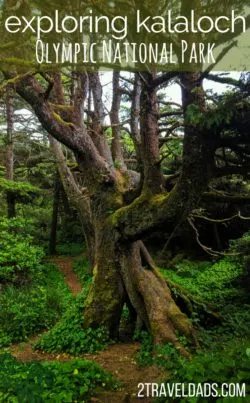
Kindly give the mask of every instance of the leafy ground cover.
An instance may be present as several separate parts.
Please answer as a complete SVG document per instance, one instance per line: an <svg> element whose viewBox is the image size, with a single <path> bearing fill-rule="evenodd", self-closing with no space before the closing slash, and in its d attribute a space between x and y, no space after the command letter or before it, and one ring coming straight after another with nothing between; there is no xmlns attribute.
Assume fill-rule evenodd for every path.
<svg viewBox="0 0 250 403"><path fill-rule="evenodd" d="M84 304L86 296L86 289L77 295L76 298L71 300L65 312L60 320L56 323L54 327L47 332L35 345L35 348L52 353L59 353L63 352L77 355L84 353L92 353L96 351L101 350L107 347L109 342L109 339L106 331L102 328L97 329L83 328L83 318Z"/></svg>
<svg viewBox="0 0 250 403"><path fill-rule="evenodd" d="M145 332L140 332L134 336L141 342L141 346L137 343L109 346L110 342L105 329L86 329L82 326L85 301L91 279L89 263L84 254L74 259L66 258L57 258L56 262L61 271L53 264L41 263L42 251L34 243L27 230L22 224L14 222L10 232L13 242L27 242L37 253L36 258L27 266L17 266L27 251L23 247L14 255L11 278L8 270L3 282L0 303L3 308L0 312L0 347L7 346L11 343L22 341L44 329L50 328L35 344L35 349L42 354L57 354L68 362L54 362L46 363L32 362L24 364L17 361L7 353L0 356L0 402L68 402L88 400L93 392L98 397L100 387L118 388L117 382L96 364L74 357L88 353L89 357L125 381L125 386L129 391L128 398L135 399L136 386L134 380L141 381L145 375L149 375L148 381L164 379L169 383L178 382L188 383L221 382L250 383L250 341L248 337L250 318L250 306L244 279L248 262L246 248L249 244L249 236L232 244L231 250L243 252L244 258L229 256L217 261L196 261L184 260L171 269L162 269L162 275L180 285L193 295L216 306L222 318L221 323L203 329L195 311L191 319L197 328L200 347L195 354L191 349L192 361L182 357L170 343L154 349L151 337ZM74 298L67 286L72 279L73 273L80 290ZM114 395L108 395L107 399L123 399L125 393L114 392ZM181 402L203 402L204 400L184 398ZM124 321L128 320L128 312L124 310ZM183 337L180 341L188 348L187 342ZM62 263L68 266L67 272L61 267ZM5 265L1 265L2 273L5 273ZM99 355L95 355L99 350L105 350ZM8 254L8 248L2 249ZM122 370L128 365L128 371ZM104 395L101 388L100 396ZM70 355L64 357L64 352ZM153 378L156 373L158 378ZM137 364L134 359L135 353Z"/></svg>
<svg viewBox="0 0 250 403"><path fill-rule="evenodd" d="M22 286L8 285L4 286L0 294L0 347L6 346L12 343L20 342L25 340L29 337L43 330L52 326L59 318L66 309L66 307L71 297L70 293L64 281L63 275L59 272L55 265L51 264L40 265L33 281Z"/></svg>
<svg viewBox="0 0 250 403"><path fill-rule="evenodd" d="M218 383L218 389L222 383L243 383L250 384L250 340L249 336L250 308L247 290L243 281L245 273L244 263L247 259L243 260L239 257L226 257L216 262L193 262L186 260L179 263L174 269L162 270L163 276L170 279L204 301L212 302L218 310L221 316L221 323L205 329L200 326L199 320L194 314L192 319L196 325L200 347L195 353L191 349L192 360L180 356L177 350L169 343L153 348L152 339L148 333L144 332L137 335L142 342L140 350L136 357L138 365L144 366L156 364L170 374L168 381L170 383L178 382L187 383ZM191 398L186 397L172 401L193 403L205 401L203 397ZM223 402L229 401L225 398L218 399L213 401ZM189 348L187 342L183 337L180 341ZM245 398L236 398L235 402L243 402ZM249 395L250 390L248 385L246 390ZM237 246L237 241L233 246ZM157 401L166 401L158 399Z"/></svg>
<svg viewBox="0 0 250 403"><path fill-rule="evenodd" d="M34 402L34 403L51 402L84 402L93 392L101 388L112 389L117 389L119 384L112 375L99 367L96 363L85 360L78 359L67 362L60 362L40 363L36 362L30 363L20 363L8 353L0 355L0 402L5 403Z"/></svg>
<svg viewBox="0 0 250 403"><path fill-rule="evenodd" d="M69 302L66 310L61 318L49 332L44 335L35 346L35 348L51 353L58 353L63 352L73 354L92 353L106 348L110 342L107 332L104 328L95 329L83 328L83 319L84 305L91 279L89 264L86 258L82 257L74 260L73 267L82 285L84 285L84 289L80 292Z"/></svg>

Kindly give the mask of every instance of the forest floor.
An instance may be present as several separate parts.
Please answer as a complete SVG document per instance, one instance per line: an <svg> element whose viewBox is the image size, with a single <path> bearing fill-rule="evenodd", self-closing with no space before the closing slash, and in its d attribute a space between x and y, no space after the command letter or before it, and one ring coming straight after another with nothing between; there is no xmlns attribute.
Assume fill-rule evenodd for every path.
<svg viewBox="0 0 250 403"><path fill-rule="evenodd" d="M135 356L139 349L140 343L132 342L118 343L110 346L105 350L97 353L80 355L78 358L86 359L97 363L116 377L122 383L123 389L116 391L104 391L98 392L91 398L91 402L96 403L100 402L105 403L134 403L139 401L142 403L150 403L154 401L150 398L138 398L137 396L139 383L147 383L160 382L165 374L156 366L139 367L136 362ZM69 355L64 353L60 354L52 354L40 351L33 350L33 344L38 341L41 336L41 334L30 339L29 341L13 345L10 349L10 353L19 360L24 362L37 361L67 361L75 357ZM74 296L81 291L82 287L73 269L73 262L75 258L57 256L51 261L55 263L64 275L66 283Z"/></svg>

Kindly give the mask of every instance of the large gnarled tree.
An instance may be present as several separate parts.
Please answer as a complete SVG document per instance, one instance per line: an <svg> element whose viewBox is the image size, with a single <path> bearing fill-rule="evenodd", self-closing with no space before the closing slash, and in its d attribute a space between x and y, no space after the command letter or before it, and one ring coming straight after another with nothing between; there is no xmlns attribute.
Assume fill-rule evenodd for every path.
<svg viewBox="0 0 250 403"><path fill-rule="evenodd" d="M217 171L215 159L216 150L223 147L223 142L231 141L224 134L226 125L205 125L201 118L208 113L202 83L207 74L195 72L168 72L161 74L146 72L136 73L130 81L130 89L121 88L119 72L113 73L113 96L110 117L113 138L110 145L105 132L105 111L102 95L102 86L98 72L73 72L70 98L65 95L60 73L34 73L18 76L14 81L16 91L33 109L43 127L49 134L52 147L57 158L60 176L69 199L78 211L82 224L89 256L93 267L93 279L86 302L84 325L92 327L106 326L112 336L117 335L123 306L127 304L138 326L144 324L153 335L155 342L170 341L186 354L184 347L179 343L177 334L182 333L196 343L195 332L187 317L179 308L172 297L169 287L155 266L143 242L144 236L156 228L167 228L170 234L198 204L210 181ZM174 185L169 186L168 179L162 174L159 137L159 120L168 116L159 110L158 90L168 84L174 77L178 77L182 90L182 105L180 110L171 113L183 116L184 134L182 164ZM137 161L137 172L128 168L122 152L119 112L122 92L131 98L130 134L134 143ZM69 148L76 159L81 176L77 180L67 166L61 144ZM226 122L229 127L237 126L239 131L246 130L238 126L240 113L236 108ZM5 77L13 80L16 74L5 73ZM199 119L193 119L194 112Z"/></svg>

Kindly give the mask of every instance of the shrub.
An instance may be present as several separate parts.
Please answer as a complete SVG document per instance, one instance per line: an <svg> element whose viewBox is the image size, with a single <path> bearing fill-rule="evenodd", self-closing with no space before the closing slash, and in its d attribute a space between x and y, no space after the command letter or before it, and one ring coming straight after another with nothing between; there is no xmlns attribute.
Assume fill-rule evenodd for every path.
<svg viewBox="0 0 250 403"><path fill-rule="evenodd" d="M90 264L87 258L86 257L82 257L74 260L73 268L77 275L82 285L85 286L90 283L92 277L90 271Z"/></svg>
<svg viewBox="0 0 250 403"><path fill-rule="evenodd" d="M141 343L140 349L138 353L136 354L136 358L137 364L141 367L147 366L153 364L153 341L152 337L149 333L145 331L141 331L141 332L135 334L134 337L135 340L139 340Z"/></svg>
<svg viewBox="0 0 250 403"><path fill-rule="evenodd" d="M70 293L65 284L63 276L54 265L47 265L39 266L40 270L37 273L32 283L21 287L17 287L12 285L5 286L0 294L0 304L1 308L0 313L0 348L11 343L25 340L29 336L33 335L54 324L59 318L66 307L68 301L71 297Z"/></svg>
<svg viewBox="0 0 250 403"><path fill-rule="evenodd" d="M120 385L110 374L99 367L96 363L83 360L74 360L62 363L56 362L44 363L42 364L37 362L24 364L19 362L9 354L2 354L0 357L0 402L6 403L23 402L34 402L38 403L47 402L82 402L92 394L97 388L102 387L109 389L115 389Z"/></svg>
<svg viewBox="0 0 250 403"><path fill-rule="evenodd" d="M83 243L73 243L67 242L69 243L63 243L58 245L57 247L57 251L59 255L72 256L76 256L84 252L84 247Z"/></svg>
<svg viewBox="0 0 250 403"><path fill-rule="evenodd" d="M234 240L233 239L230 243L230 251L234 253L235 253L234 261L239 263L243 265L243 274L242 279L246 289L250 287L249 273L250 275L250 231L246 232L241 238Z"/></svg>
<svg viewBox="0 0 250 403"><path fill-rule="evenodd" d="M156 354L155 362L167 370L171 370L171 382L190 383L217 383L219 392L222 383L233 383L246 384L246 394L250 392L249 384L250 378L250 356L249 341L242 342L242 340L237 341L235 340L223 345L218 343L208 350L199 352L190 360L181 357L171 345L161 347ZM175 401L188 402L204 402L203 396L194 398L183 398ZM215 401L222 402L229 400L225 399L215 399Z"/></svg>
<svg viewBox="0 0 250 403"><path fill-rule="evenodd" d="M18 282L23 283L31 273L36 271L44 254L43 249L33 244L33 240L29 233L31 224L32 225L31 221L18 218L7 219L5 218L0 218L0 283L9 282Z"/></svg>
<svg viewBox="0 0 250 403"><path fill-rule="evenodd" d="M208 262L192 262L185 260L177 264L174 271L172 270L162 270L164 277L168 278L185 288L195 295L197 295L205 301L216 302L220 304L224 303L225 298L230 299L238 295L240 291L234 287L234 281L241 276L243 269L241 264L230 257L226 257L214 263Z"/></svg>
<svg viewBox="0 0 250 403"><path fill-rule="evenodd" d="M169 343L157 346L153 350L152 340L149 335L145 334L142 337L142 344L139 352L136 357L137 363L141 366L151 365L154 364L163 368L166 372L171 374L168 383L191 383L195 384L202 383L218 383L218 391L222 383L244 383L249 384L250 378L250 340L235 339L221 344L221 340L211 342L208 349L199 351L193 356L191 360L181 356L174 346ZM189 398L172 399L173 401L180 402L188 402L193 403L204 402L204 397ZM166 402L165 398L156 400L160 402ZM245 386L248 394L250 391L249 386ZM218 399L217 401L227 401Z"/></svg>
<svg viewBox="0 0 250 403"><path fill-rule="evenodd" d="M77 294L76 298L72 299L65 313L57 324L46 334L42 338L35 346L35 348L49 352L65 352L73 354L90 353L106 348L109 340L107 331L103 328L94 329L88 328L83 328L83 320L84 304L86 296L86 289Z"/></svg>

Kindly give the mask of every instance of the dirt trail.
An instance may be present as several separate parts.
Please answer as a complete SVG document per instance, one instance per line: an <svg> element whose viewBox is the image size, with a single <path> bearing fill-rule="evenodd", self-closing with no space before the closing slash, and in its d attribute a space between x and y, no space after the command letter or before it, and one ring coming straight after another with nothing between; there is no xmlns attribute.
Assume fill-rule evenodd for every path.
<svg viewBox="0 0 250 403"><path fill-rule="evenodd" d="M153 366L140 368L136 365L135 356L140 347L139 343L132 343L126 344L122 343L120 344L116 344L101 352L95 355L85 355L85 359L93 360L99 364L105 369L113 374L118 379L123 383L123 390L115 392L102 391L98 397L97 393L91 402L114 403L118 403L122 402L131 403L149 403L153 402L153 399L147 398L138 398L137 395L139 391L138 386L139 383L147 383L160 382L164 379L164 375L157 366Z"/></svg>
<svg viewBox="0 0 250 403"><path fill-rule="evenodd" d="M78 294L81 290L82 288L80 283L73 269L73 263L74 259L71 257L66 257L56 256L58 257L54 257L51 261L57 265L60 270L64 275L66 284L67 284L70 290L74 296Z"/></svg>
<svg viewBox="0 0 250 403"><path fill-rule="evenodd" d="M139 343L130 342L132 343L118 343L109 347L107 350L94 354L85 354L78 357L97 362L102 367L111 373L123 383L123 389L119 391L105 391L97 392L90 402L97 403L149 403L153 402L153 399L147 398L138 398L137 396L139 383L154 382L160 382L163 378L163 374L160 369L154 366L142 368L138 367L135 360L135 356L140 347ZM10 348L10 353L20 360L25 362L30 361L48 361L57 360L62 362L75 358L68 354L50 354L32 350L32 346L42 335L37 335L29 340L27 343L21 343L14 345ZM73 270L73 258L67 257L56 257L51 261L55 263L65 276L65 281L74 296L83 289L76 275Z"/></svg>

